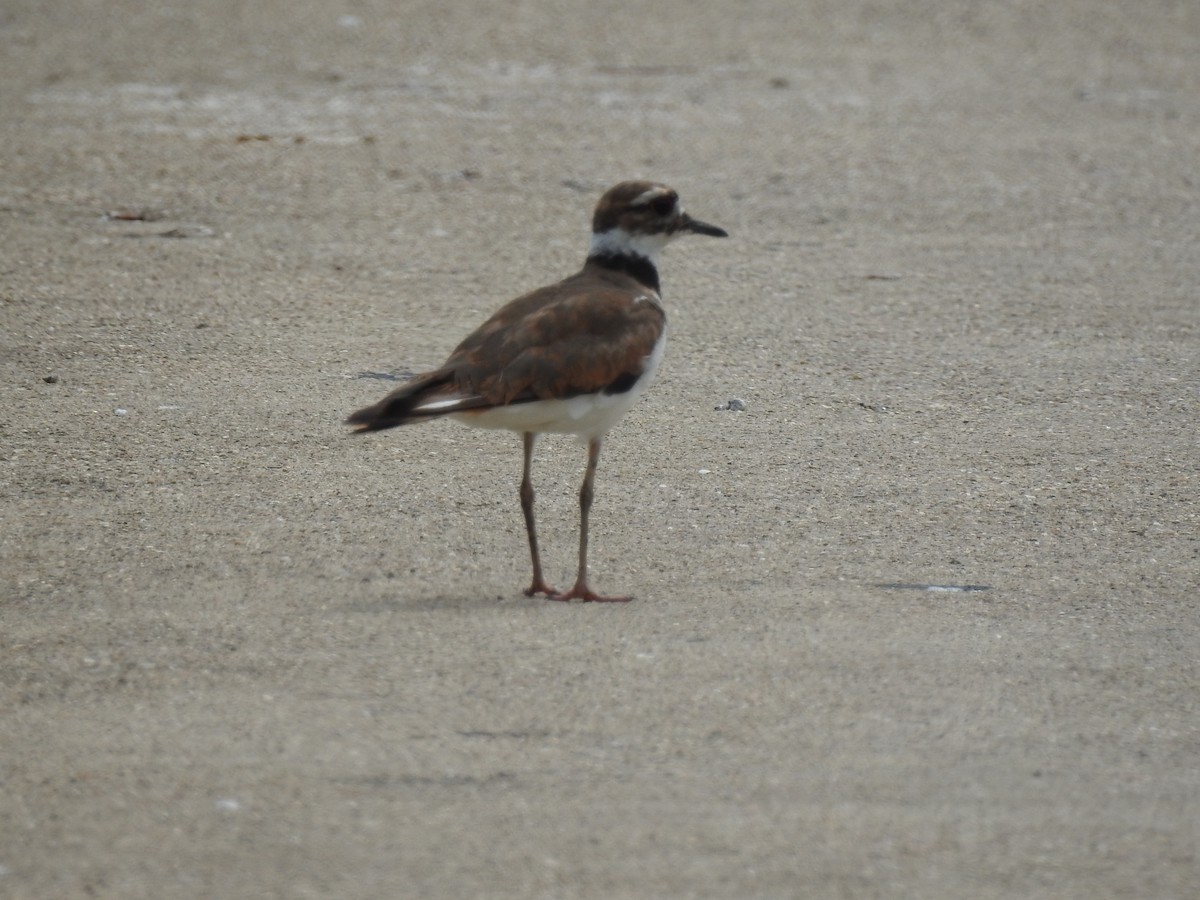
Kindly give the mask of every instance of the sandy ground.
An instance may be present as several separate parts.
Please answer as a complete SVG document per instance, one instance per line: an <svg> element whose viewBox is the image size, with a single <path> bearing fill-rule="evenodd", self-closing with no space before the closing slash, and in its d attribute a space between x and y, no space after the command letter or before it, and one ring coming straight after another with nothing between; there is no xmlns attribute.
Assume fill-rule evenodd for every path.
<svg viewBox="0 0 1200 900"><path fill-rule="evenodd" d="M1193 898L1200 889L1200 507L1197 460L1200 371L1200 5L1182 2L938 3L660 3L110 2L7 0L0 24L0 897L991 898ZM446 423L354 439L340 422L408 372L434 365L490 310L517 293L570 273L582 262L591 207L605 186L631 176L665 180L732 239L675 244L661 267L673 334L659 382L609 438L597 483L592 569L596 589L638 595L628 606L554 604L522 597L528 566L517 496L519 440ZM569 439L547 439L536 460L548 577L570 581L583 450Z"/></svg>

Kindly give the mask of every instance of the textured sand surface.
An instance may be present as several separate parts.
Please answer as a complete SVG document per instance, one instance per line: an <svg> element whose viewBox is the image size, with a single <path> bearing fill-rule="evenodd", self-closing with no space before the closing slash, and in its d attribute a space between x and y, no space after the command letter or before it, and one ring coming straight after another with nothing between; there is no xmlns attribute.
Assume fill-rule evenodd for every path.
<svg viewBox="0 0 1200 900"><path fill-rule="evenodd" d="M0 897L991 898L1194 898L1200 884L1200 503L1197 472L1200 331L1200 6L1194 3L845 2L461 3L7 0L0 20ZM592 578L597 590L637 594L629 606L561 605L522 597L528 565L518 499L519 439L442 423L356 439L340 423L407 373L435 365L493 307L580 265L592 204L611 182L649 176L678 187L690 211L733 235L672 245L661 270L672 334L659 381L606 442L593 515ZM574 562L582 447L550 437L539 448L536 475L548 578L566 584Z"/></svg>

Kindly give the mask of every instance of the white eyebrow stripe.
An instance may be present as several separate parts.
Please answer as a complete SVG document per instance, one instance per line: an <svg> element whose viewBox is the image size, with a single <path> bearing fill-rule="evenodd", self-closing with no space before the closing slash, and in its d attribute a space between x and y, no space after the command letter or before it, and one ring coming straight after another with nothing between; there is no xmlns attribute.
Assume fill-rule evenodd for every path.
<svg viewBox="0 0 1200 900"><path fill-rule="evenodd" d="M631 205L636 206L644 203L648 203L655 198L667 195L669 191L660 187L655 187L647 190L632 201Z"/></svg>

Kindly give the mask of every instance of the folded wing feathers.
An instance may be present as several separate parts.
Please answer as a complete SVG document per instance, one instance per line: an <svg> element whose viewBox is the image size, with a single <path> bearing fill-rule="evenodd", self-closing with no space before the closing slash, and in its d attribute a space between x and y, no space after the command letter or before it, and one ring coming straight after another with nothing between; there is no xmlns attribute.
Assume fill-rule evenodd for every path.
<svg viewBox="0 0 1200 900"><path fill-rule="evenodd" d="M566 296L547 304L538 292L513 302L460 344L446 365L455 367L463 393L478 393L496 406L538 399L558 399L598 392L626 373L642 374L646 358L651 354L665 326L665 315L658 304L624 290L602 287Z"/></svg>
<svg viewBox="0 0 1200 900"><path fill-rule="evenodd" d="M600 391L624 377L640 375L665 326L665 315L657 302L644 296L632 297L628 291L603 287L550 300L544 288L510 302L460 344L441 368L414 378L374 405L353 413L346 422L363 432L389 428L454 413L545 399L561 399Z"/></svg>

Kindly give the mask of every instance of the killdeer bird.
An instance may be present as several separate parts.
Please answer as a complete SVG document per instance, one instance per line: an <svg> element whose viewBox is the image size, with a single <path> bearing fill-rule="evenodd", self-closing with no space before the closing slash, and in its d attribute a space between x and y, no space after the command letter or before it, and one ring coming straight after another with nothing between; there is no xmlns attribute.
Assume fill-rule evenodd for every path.
<svg viewBox="0 0 1200 900"><path fill-rule="evenodd" d="M346 422L362 433L448 416L475 427L511 429L522 434L524 455L520 495L534 574L526 596L541 594L559 601L625 602L632 597L597 595L588 585L587 561L589 515L602 439L651 382L665 349L666 325L656 265L659 252L673 239L687 233L725 237L725 230L689 217L672 188L648 181L627 181L610 188L600 199L594 213L590 251L580 273L512 300L462 341L441 367L413 378L377 403L353 413ZM562 593L546 583L541 566L535 520L531 462L537 436L544 432L575 434L588 444L587 468L579 495L580 530L577 578L573 587Z"/></svg>

